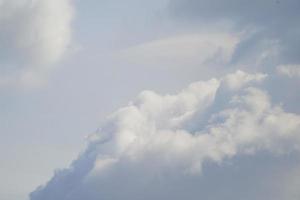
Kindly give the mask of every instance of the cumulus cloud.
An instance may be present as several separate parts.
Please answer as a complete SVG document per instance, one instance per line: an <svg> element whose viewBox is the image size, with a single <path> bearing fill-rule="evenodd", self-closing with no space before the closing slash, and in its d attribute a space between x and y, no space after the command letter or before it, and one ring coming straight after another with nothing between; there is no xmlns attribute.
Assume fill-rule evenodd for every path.
<svg viewBox="0 0 300 200"><path fill-rule="evenodd" d="M70 42L71 34L71 22L73 15L73 8L70 0L0 0L0 70L1 74L0 81L0 85L30 85L39 83L43 79L42 77L48 70L50 65L59 60L65 52Z"/></svg>
<svg viewBox="0 0 300 200"><path fill-rule="evenodd" d="M260 85L268 76L264 74L249 74L242 71L238 71L220 78L196 82L176 94L160 95L152 91L143 91L136 100L109 116L106 122L101 126L97 132L91 135L89 144L85 152L67 169L58 171L46 185L39 188L31 194L31 200L67 200L86 199L91 200L102 199L181 199L185 197L189 199L197 199L201 196L206 199L221 199L225 197L235 199L241 199L247 192L243 194L238 191L251 191L248 184L252 187L258 184L263 168L269 170L275 161L271 161L256 172L246 167L244 158L252 157L254 161L264 154L268 160L274 155L279 156L293 154L299 155L300 145L300 116L295 114L284 111L280 105L274 105L267 91L263 90ZM263 199L269 195L268 191L255 191L245 199ZM224 164L229 160L240 163L244 170L234 170L235 166L229 167ZM250 182L221 173L223 166L228 170L242 179L246 177ZM220 186L219 192L215 192L214 184ZM209 179L201 179L201 177L209 174ZM220 177L211 174L220 173ZM207 169L208 164L213 170ZM260 161L257 166L264 164Z"/></svg>

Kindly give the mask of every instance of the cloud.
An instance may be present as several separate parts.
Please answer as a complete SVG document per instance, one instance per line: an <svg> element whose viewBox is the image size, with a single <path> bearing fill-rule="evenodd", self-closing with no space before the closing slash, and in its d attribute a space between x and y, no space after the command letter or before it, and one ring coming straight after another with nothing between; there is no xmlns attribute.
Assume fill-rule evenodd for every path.
<svg viewBox="0 0 300 200"><path fill-rule="evenodd" d="M71 39L71 23L73 16L73 7L70 0L0 0L0 70L1 74L0 81L0 86L11 85L35 85L42 81L44 76L47 72L52 64L60 60L67 49Z"/></svg>
<svg viewBox="0 0 300 200"><path fill-rule="evenodd" d="M140 94L137 99L109 116L106 122L100 127L98 131L90 136L90 142L85 152L81 154L68 169L58 171L46 185L39 188L31 194L31 200L76 200L82 199L95 200L100 198L109 199L181 199L185 197L189 199L197 199L201 196L206 199L221 199L225 197L233 199L240 199L249 191L259 183L264 188L270 187L267 177L269 171L281 163L281 159L294 155L299 156L300 144L300 116L295 114L284 111L280 105L273 104L267 91L260 88L262 83L268 76L264 74L249 74L242 71L238 71L218 79L213 79L193 83L183 90L176 94L160 95L152 91L145 91ZM258 191L254 189L246 199L264 199L273 195L278 199L276 195L278 191L272 192L274 188ZM234 165L225 165L230 159ZM219 189L212 186L219 185ZM249 167L249 162L254 168ZM209 176L204 179L200 177Z"/></svg>
<svg viewBox="0 0 300 200"><path fill-rule="evenodd" d="M196 65L223 65L231 59L235 46L238 43L239 37L226 33L219 33L197 32L199 33L177 35L140 44L121 51L116 57L130 63L155 67L155 66L166 67L180 67Z"/></svg>
<svg viewBox="0 0 300 200"><path fill-rule="evenodd" d="M277 67L277 72L282 75L284 75L290 77L300 77L300 66L298 65L281 65Z"/></svg>
<svg viewBox="0 0 300 200"><path fill-rule="evenodd" d="M217 0L210 1L204 0L171 0L169 7L170 12L174 20L193 27L219 26L221 24L229 28L234 32L241 33L241 40L237 46L231 61L232 65L248 65L248 68L258 68L265 71L274 71L276 65L299 64L299 42L300 26L298 18L300 17L297 10L300 6L299 1L295 0L280 1L272 0L261 1L257 0L252 1L236 0L223 1Z"/></svg>

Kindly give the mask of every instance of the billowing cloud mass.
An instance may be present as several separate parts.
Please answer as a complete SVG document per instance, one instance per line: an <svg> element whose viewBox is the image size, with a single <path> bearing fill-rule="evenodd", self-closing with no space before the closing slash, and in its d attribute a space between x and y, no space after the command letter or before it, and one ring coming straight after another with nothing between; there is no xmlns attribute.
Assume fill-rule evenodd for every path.
<svg viewBox="0 0 300 200"><path fill-rule="evenodd" d="M31 200L70 200L127 199L198 199L202 197L206 199L292 199L300 195L299 191L286 188L286 182L280 183L280 179L269 175L272 170L277 170L278 177L286 177L280 168L283 164L283 157L290 166L295 166L287 157L295 155L299 158L300 142L300 116L295 114L284 111L280 105L273 104L270 95L260 86L269 76L265 74L251 74L241 71L237 71L220 78L192 83L188 87L176 94L160 95L152 91L143 91L136 100L111 115L98 131L90 136L87 150L67 169L58 171L46 185L39 188L31 194ZM299 180L295 179L289 188L295 188ZM239 165L228 166L228 162L239 163Z"/></svg>
<svg viewBox="0 0 300 200"><path fill-rule="evenodd" d="M109 116L95 133L89 136L86 148L68 168L56 171L52 178L29 195L31 200L235 200L300 200L300 194L300 77L300 0L113 0L0 0L0 103L3 108L0 128L2 153L1 163L5 163L5 168L0 171L4 176L0 192L1 199L8 200L11 194L26 193L38 182L42 183L54 167L64 165L76 150L87 127L96 127L96 118L125 102L132 95L145 88L152 89L140 93L136 99ZM66 65L65 70L57 71L50 84L45 90L28 94L15 94L15 89L40 86L47 78L50 70L59 65ZM186 88L174 94L160 94L154 91L173 91L189 83ZM78 20L74 23L75 39L72 43L72 30L75 6ZM74 54L68 54L74 43L80 44L80 50ZM40 158L31 158L35 151ZM68 59L61 64L65 55L69 55ZM17 167L19 173L15 173L13 166ZM64 152L55 157L56 152ZM21 167L18 163L28 164ZM38 143L37 148L31 143Z"/></svg>
<svg viewBox="0 0 300 200"><path fill-rule="evenodd" d="M13 85L34 85L39 83L47 72L50 65L59 60L65 52L69 44L71 35L71 22L73 15L73 9L71 4L71 0L0 0L0 7L0 86Z"/></svg>

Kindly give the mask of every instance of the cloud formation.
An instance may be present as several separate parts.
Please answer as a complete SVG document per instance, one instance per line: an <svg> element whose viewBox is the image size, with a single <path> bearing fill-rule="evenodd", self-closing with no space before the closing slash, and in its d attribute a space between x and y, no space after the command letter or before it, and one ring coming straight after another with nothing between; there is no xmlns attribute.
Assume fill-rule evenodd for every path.
<svg viewBox="0 0 300 200"><path fill-rule="evenodd" d="M0 0L0 70L1 74L0 81L0 86L11 85L27 85L36 84L43 79L42 77L48 70L50 65L59 60L66 51L71 39L71 21L73 17L73 8L70 0Z"/></svg>
<svg viewBox="0 0 300 200"><path fill-rule="evenodd" d="M238 36L232 35L227 33L205 32L197 32L199 33L177 35L140 44L121 51L116 57L127 62L146 66L157 67L181 67L185 66L202 65L222 66L230 61L235 47L239 40Z"/></svg>
<svg viewBox="0 0 300 200"><path fill-rule="evenodd" d="M243 159L252 156L254 160L265 154L268 160L274 155L278 156L292 154L299 155L300 145L300 115L286 112L280 105L274 105L268 93L260 88L266 78L267 74L249 74L242 71L238 71L218 79L213 79L193 83L177 94L160 95L152 91L145 91L140 94L137 99L125 107L112 114L96 133L89 137L90 142L85 152L67 169L58 171L46 185L39 188L31 194L31 200L76 200L82 199L95 200L100 198L109 199L181 199L185 196L191 199L199 199L199 195L205 194L205 188L212 183L203 181L201 177L211 173L217 173L228 160L237 161L249 175L260 179L253 170L246 168ZM231 192L226 183L222 186L225 191L217 193L221 195L225 193L231 197L239 198L240 192ZM269 194L263 191L251 194L248 198L262 199ZM231 183L245 191L246 184L239 185L241 180L235 179ZM214 196L214 190L211 195L207 193L203 198L220 200L221 196ZM213 172L205 171L207 165L216 166L221 165L220 169L215 168ZM214 177L213 183L222 181L218 177ZM241 179L246 175L240 175ZM232 178L227 176L225 180Z"/></svg>
<svg viewBox="0 0 300 200"><path fill-rule="evenodd" d="M290 77L300 77L300 66L298 65L281 65L277 67L277 72L282 75L284 75Z"/></svg>
<svg viewBox="0 0 300 200"><path fill-rule="evenodd" d="M264 1L256 0L252 1L238 0L232 0L226 1L214 0L210 1L206 0L172 0L169 7L174 19L189 24L194 27L209 26L217 26L221 24L231 28L232 31L241 33L242 37L240 42L237 46L233 57L231 63L235 65L248 65L249 68L258 68L265 71L273 71L277 65L282 65L299 64L299 37L300 33L299 14L298 10L300 5L299 1L295 0L288 0L284 1L276 0L268 0Z"/></svg>

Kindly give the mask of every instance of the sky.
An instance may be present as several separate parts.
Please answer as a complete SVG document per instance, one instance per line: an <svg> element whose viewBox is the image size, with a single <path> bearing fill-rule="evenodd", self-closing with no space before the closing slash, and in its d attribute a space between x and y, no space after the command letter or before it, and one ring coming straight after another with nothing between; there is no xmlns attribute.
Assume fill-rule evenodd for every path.
<svg viewBox="0 0 300 200"><path fill-rule="evenodd" d="M44 200L155 199L159 200L196 199L218 200L223 199L251 199L298 200L300 196L299 188L300 184L300 54L300 2L296 0L227 0L155 0L151 1L137 0L0 0L0 198L6 200Z"/></svg>

